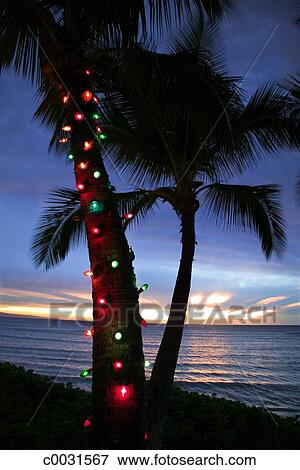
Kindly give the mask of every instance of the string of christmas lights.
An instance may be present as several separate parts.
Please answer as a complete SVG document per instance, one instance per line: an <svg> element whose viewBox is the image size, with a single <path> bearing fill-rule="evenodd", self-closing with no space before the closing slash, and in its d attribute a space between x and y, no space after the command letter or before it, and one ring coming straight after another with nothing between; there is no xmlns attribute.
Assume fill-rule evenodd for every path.
<svg viewBox="0 0 300 470"><path fill-rule="evenodd" d="M108 138L99 124L101 117L97 110L91 113L90 108L99 104L99 100L89 89L85 89L80 94L84 108L83 113L78 107L78 111L73 112L73 118L74 128L83 125L87 121L92 120L92 126L94 134L94 139L89 139L83 138L79 147L84 152L81 156L82 160L78 162L78 157L74 151L67 155L67 160L74 163L75 168L79 171L76 173L77 181L77 188L84 198L88 197L91 182L90 178L91 174L95 180L99 179L103 176L101 172L88 156L90 150L94 149L96 141ZM118 404L128 401L133 395L134 390L132 384L123 384L123 373L126 368L126 363L124 363L124 358L116 357L112 359L112 369L116 375L115 380L122 382L112 386L114 399ZM96 199L91 199L87 204L87 212L85 217L101 215L107 210L107 203ZM90 234L96 242L108 235L103 224L95 224L90 230ZM71 134L73 130L73 124L66 122L61 129L65 134L59 139L59 143L64 144L69 142ZM124 264L122 260L113 258L107 261L107 267L115 271L121 270ZM103 308L108 307L112 301L111 297L107 294L98 296L95 301ZM118 343L126 342L126 333L123 331L115 331L113 334L113 340ZM83 275L92 279L98 276L98 270L94 265L92 269L84 271ZM84 369L80 374L81 378L91 377L93 371L92 368ZM67 106L70 104L70 93L65 93L62 98L63 104ZM126 221L133 219L135 215L132 211L123 215L123 220ZM84 331L84 337L93 337L95 330L92 328ZM84 421L84 428L90 427L92 421L92 415ZM148 284L143 284L138 290L136 287L137 294L140 294L148 288ZM116 189L108 180L107 185L110 191L115 191ZM141 318L141 326L147 326L147 322ZM91 71L87 68L84 73L90 77ZM147 360L144 364L148 368L151 364L151 362ZM134 260L134 254L129 260Z"/></svg>

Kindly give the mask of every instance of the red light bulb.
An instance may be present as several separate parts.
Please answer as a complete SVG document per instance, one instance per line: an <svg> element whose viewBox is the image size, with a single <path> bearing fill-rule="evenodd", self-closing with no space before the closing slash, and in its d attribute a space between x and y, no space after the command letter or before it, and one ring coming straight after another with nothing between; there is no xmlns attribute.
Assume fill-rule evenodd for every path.
<svg viewBox="0 0 300 470"><path fill-rule="evenodd" d="M87 163L83 162L80 162L79 167L79 168L83 170L87 168Z"/></svg>
<svg viewBox="0 0 300 470"><path fill-rule="evenodd" d="M92 229L92 233L95 234L99 234L100 233L100 229L97 227L93 227Z"/></svg>
<svg viewBox="0 0 300 470"><path fill-rule="evenodd" d="M82 191L86 188L85 187L83 183L81 183L77 184L77 186L78 190Z"/></svg>
<svg viewBox="0 0 300 470"><path fill-rule="evenodd" d="M94 96L93 99L93 101L97 104L99 104L99 99L98 98Z"/></svg>
<svg viewBox="0 0 300 470"><path fill-rule="evenodd" d="M63 98L63 103L66 104L69 102L69 95L64 95Z"/></svg>
<svg viewBox="0 0 300 470"><path fill-rule="evenodd" d="M83 274L87 277L92 277L93 276L93 272L90 270L85 270Z"/></svg>
<svg viewBox="0 0 300 470"><path fill-rule="evenodd" d="M94 330L95 329L89 329L85 331L84 334L85 337L89 337L93 336Z"/></svg>
<svg viewBox="0 0 300 470"><path fill-rule="evenodd" d="M84 115L82 113L78 112L76 112L74 116L75 120L80 121L84 119Z"/></svg>
<svg viewBox="0 0 300 470"><path fill-rule="evenodd" d="M106 304L106 299L104 298L99 298L97 301L98 303L102 305Z"/></svg>
<svg viewBox="0 0 300 470"><path fill-rule="evenodd" d="M133 218L134 217L134 213L130 212L129 212L125 214L124 217L124 218L128 220Z"/></svg>
<svg viewBox="0 0 300 470"><path fill-rule="evenodd" d="M132 384L128 385L119 385L113 386L112 392L113 396L113 399L117 405L118 406L128 406L128 402L132 397L134 393L134 388Z"/></svg>
<svg viewBox="0 0 300 470"><path fill-rule="evenodd" d="M85 72L88 76L92 73L91 72L89 69L86 69Z"/></svg>
<svg viewBox="0 0 300 470"><path fill-rule="evenodd" d="M93 96L91 91L87 90L83 92L82 97L83 101L88 102L92 99Z"/></svg>
<svg viewBox="0 0 300 470"><path fill-rule="evenodd" d="M84 144L84 150L86 151L90 150L93 146L93 142L91 141L85 141Z"/></svg>
<svg viewBox="0 0 300 470"><path fill-rule="evenodd" d="M71 132L72 129L71 126L67 125L63 127L62 126L62 130L67 132Z"/></svg>
<svg viewBox="0 0 300 470"><path fill-rule="evenodd" d="M91 421L88 419L87 418L84 422L84 428L86 428L90 426L91 425Z"/></svg>
<svg viewBox="0 0 300 470"><path fill-rule="evenodd" d="M101 128L98 126L96 126L96 129L97 133L102 133L103 132Z"/></svg>
<svg viewBox="0 0 300 470"><path fill-rule="evenodd" d="M118 371L122 369L123 367L123 363L120 361L115 361L113 365L115 371Z"/></svg>

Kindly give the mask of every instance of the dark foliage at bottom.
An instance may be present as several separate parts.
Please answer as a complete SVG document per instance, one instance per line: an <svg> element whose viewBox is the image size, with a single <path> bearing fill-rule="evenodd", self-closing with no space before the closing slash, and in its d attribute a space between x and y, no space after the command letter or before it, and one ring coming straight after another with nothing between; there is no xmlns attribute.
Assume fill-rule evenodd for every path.
<svg viewBox="0 0 300 470"><path fill-rule="evenodd" d="M0 363L0 448L5 449L88 449L88 431L83 426L84 421L90 416L92 400L91 394L75 389L71 385L53 384L49 378L35 374L22 368L6 363ZM268 413L263 410L236 402L187 392L174 387L170 401L163 446L167 449L300 449L300 423L294 418L284 418Z"/></svg>

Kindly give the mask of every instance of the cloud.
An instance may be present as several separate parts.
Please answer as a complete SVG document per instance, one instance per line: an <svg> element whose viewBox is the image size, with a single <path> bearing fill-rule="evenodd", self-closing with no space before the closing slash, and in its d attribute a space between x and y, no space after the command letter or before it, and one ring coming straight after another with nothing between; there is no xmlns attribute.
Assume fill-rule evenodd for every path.
<svg viewBox="0 0 300 470"><path fill-rule="evenodd" d="M212 306L222 304L224 303L232 297L232 294L230 293L222 293L216 292L212 294L207 298L206 303L207 306Z"/></svg>
<svg viewBox="0 0 300 470"><path fill-rule="evenodd" d="M0 304L0 310L2 313L13 314L29 316L45 317L49 317L49 308L50 307L41 305L37 306L31 306L33 305L28 306L22 305L8 305Z"/></svg>
<svg viewBox="0 0 300 470"><path fill-rule="evenodd" d="M257 302L256 301L256 305L268 305L272 303L278 302L287 298L286 296L272 296L274 297L269 297L261 300Z"/></svg>
<svg viewBox="0 0 300 470"><path fill-rule="evenodd" d="M0 290L0 294L1 296L25 298L36 298L54 300L66 300L66 298L58 295L48 294L50 293L44 293L36 291L25 290L10 288L5 288Z"/></svg>
<svg viewBox="0 0 300 470"><path fill-rule="evenodd" d="M282 308L283 310L297 307L300 307L300 302L297 302L289 304L283 306Z"/></svg>

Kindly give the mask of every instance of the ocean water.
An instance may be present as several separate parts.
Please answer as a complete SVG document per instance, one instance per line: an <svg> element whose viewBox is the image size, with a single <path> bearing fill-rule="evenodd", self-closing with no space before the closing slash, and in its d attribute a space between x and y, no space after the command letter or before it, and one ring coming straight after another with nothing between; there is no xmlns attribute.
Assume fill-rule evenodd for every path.
<svg viewBox="0 0 300 470"><path fill-rule="evenodd" d="M262 407L280 414L291 415L300 414L300 326L190 326L185 329L175 379L180 386L188 390L227 398ZM85 322L79 325L71 321L62 321L57 324L49 325L47 320L0 315L0 361L8 361L39 373L53 377L58 382L71 382L74 386L89 390L91 386L91 378L80 379L79 375L82 370L91 366L91 338L83 337L83 330L90 326ZM143 330L145 357L153 363L163 330L162 326L150 325ZM149 378L151 366L146 371Z"/></svg>

